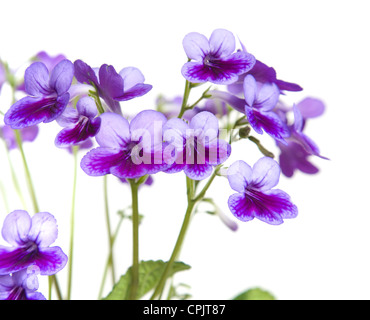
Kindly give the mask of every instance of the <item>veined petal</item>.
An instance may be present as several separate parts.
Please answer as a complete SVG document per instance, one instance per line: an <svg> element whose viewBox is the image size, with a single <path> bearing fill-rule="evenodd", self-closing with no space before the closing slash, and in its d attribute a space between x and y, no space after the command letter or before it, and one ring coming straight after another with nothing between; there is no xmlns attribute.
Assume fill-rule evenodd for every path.
<svg viewBox="0 0 370 320"><path fill-rule="evenodd" d="M125 159L119 164L111 169L111 173L116 176L120 178L128 178L132 179L141 177L147 174L148 174L147 165L144 163L136 164L133 162L131 157L129 157Z"/></svg>
<svg viewBox="0 0 370 320"><path fill-rule="evenodd" d="M40 275L52 275L58 272L64 268L68 260L67 256L60 247L54 246L56 247L39 248L37 256L37 259L35 263L40 269Z"/></svg>
<svg viewBox="0 0 370 320"><path fill-rule="evenodd" d="M56 91L58 95L62 95L68 91L71 85L74 75L74 66L72 62L66 59L58 63L55 67L51 73L50 78L49 84L50 88L52 88Z"/></svg>
<svg viewBox="0 0 370 320"><path fill-rule="evenodd" d="M254 219L254 214L250 209L245 194L241 193L237 193L231 195L228 200L228 205L230 210L235 217L240 220L244 222L249 221Z"/></svg>
<svg viewBox="0 0 370 320"><path fill-rule="evenodd" d="M25 90L29 95L37 97L49 95L53 92L49 85L49 72L46 66L41 62L34 62L26 69L24 77Z"/></svg>
<svg viewBox="0 0 370 320"><path fill-rule="evenodd" d="M184 121L181 119L177 118L173 118L171 119L170 119L164 124L163 129L163 140L168 143L175 147L176 149L180 149L182 150L184 146L184 140L186 136L186 132L189 128L188 124Z"/></svg>
<svg viewBox="0 0 370 320"><path fill-rule="evenodd" d="M284 139L288 137L290 134L289 128L287 126L281 119L277 114L272 111L268 112L259 111L255 109L245 106L245 112L247 116L248 120L255 131L261 135L264 131L271 136L282 143L286 143Z"/></svg>
<svg viewBox="0 0 370 320"><path fill-rule="evenodd" d="M56 119L57 122L60 126L65 127L70 126L76 123L79 119L79 114L77 110L75 108L67 106L61 115L57 118Z"/></svg>
<svg viewBox="0 0 370 320"><path fill-rule="evenodd" d="M106 112L99 116L101 120L100 130L96 136L96 140L101 147L105 147L121 149L126 147L126 146L130 141L130 135L129 122L122 116L115 113Z"/></svg>
<svg viewBox="0 0 370 320"><path fill-rule="evenodd" d="M206 155L206 162L213 165L218 165L226 161L229 157L231 153L231 148L230 144L223 140L219 139L215 139L209 143L206 147L205 149Z"/></svg>
<svg viewBox="0 0 370 320"><path fill-rule="evenodd" d="M27 211L21 210L15 210L7 215L4 221L2 231L2 236L10 245L15 246L23 245L25 241L27 241L29 232L31 227L31 218Z"/></svg>
<svg viewBox="0 0 370 320"><path fill-rule="evenodd" d="M199 140L207 138L209 142L217 138L219 133L219 122L216 116L210 112L206 111L202 111L194 116L191 121L188 127L194 131L193 135L196 135Z"/></svg>
<svg viewBox="0 0 370 320"><path fill-rule="evenodd" d="M39 247L47 247L53 243L54 243L58 236L57 224L56 220L53 215L47 212L39 212L32 216L32 225L29 234L29 239L34 241Z"/></svg>
<svg viewBox="0 0 370 320"><path fill-rule="evenodd" d="M125 152L120 149L100 147L91 150L82 158L80 166L85 173L91 176L100 176L105 175L110 173L111 169L119 165L123 160L125 156Z"/></svg>
<svg viewBox="0 0 370 320"><path fill-rule="evenodd" d="M88 97L83 97L77 102L76 106L76 110L77 108L79 114L87 117L90 119L94 118L98 113L97 107L95 102L92 98Z"/></svg>
<svg viewBox="0 0 370 320"><path fill-rule="evenodd" d="M209 164L206 163L202 164L195 163L193 164L188 164L184 167L184 171L187 177L194 180L201 180L205 179L211 175L213 170L213 166Z"/></svg>
<svg viewBox="0 0 370 320"><path fill-rule="evenodd" d="M252 168L245 162L241 160L239 160L230 165L227 171L227 176L229 183L230 187L234 190L240 193L244 193L252 178Z"/></svg>
<svg viewBox="0 0 370 320"><path fill-rule="evenodd" d="M209 40L209 43L211 54L217 57L222 58L228 57L230 55L235 51L235 38L232 32L229 31L224 29L217 29L212 32L212 33Z"/></svg>
<svg viewBox="0 0 370 320"><path fill-rule="evenodd" d="M274 160L268 157L263 157L258 160L253 166L252 179L253 188L257 189L261 191L270 190L278 184L280 176L280 172L281 170L279 164Z"/></svg>
<svg viewBox="0 0 370 320"><path fill-rule="evenodd" d="M189 59L194 59L192 60L200 61L209 53L210 49L209 43L207 38L203 35L199 33L195 32L191 32L184 37L183 42L183 46L186 54Z"/></svg>
<svg viewBox="0 0 370 320"><path fill-rule="evenodd" d="M0 246L0 275L3 275L13 273L19 271L28 267L34 263L36 258L34 254L27 251L27 248L19 247L12 247L12 248Z"/></svg>

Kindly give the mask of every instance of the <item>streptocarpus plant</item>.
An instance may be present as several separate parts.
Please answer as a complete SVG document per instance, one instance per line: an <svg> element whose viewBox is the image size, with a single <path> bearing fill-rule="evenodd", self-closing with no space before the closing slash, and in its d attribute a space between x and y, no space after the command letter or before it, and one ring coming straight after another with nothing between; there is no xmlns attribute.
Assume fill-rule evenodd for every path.
<svg viewBox="0 0 370 320"><path fill-rule="evenodd" d="M4 113L4 125L1 130L8 152L16 147L20 150L35 211L31 218L23 207L9 214L3 223L2 236L11 246L0 246L0 298L5 299L45 299L44 295L35 292L38 286L34 276L30 275L29 268L38 268L39 274L51 276L49 295L53 286L57 289L59 299L71 299L74 225L74 209L71 216L71 243L68 262L68 292L63 296L55 274L67 264L67 257L59 247L48 247L56 238L56 221L52 214L39 212L33 184L22 145L25 140L34 140L38 132L37 128L55 120L62 128L55 138L55 147L69 149L76 156L78 150L85 153L78 168L77 161L75 171L80 169L94 181L95 176L114 176L130 185L132 200L130 207L133 233L132 265L119 279L115 276L113 246L119 246L115 241L115 233L108 227L110 249L107 267L112 269L114 285L110 293L104 297L99 292L99 298L112 299L161 299L167 291L168 298L180 298L170 280L174 273L189 269L188 265L179 261L179 256L191 218L200 202L214 205L214 211L232 231L238 229L233 217L244 223L255 218L272 225L278 225L298 215L297 206L287 193L277 187L281 173L290 178L296 169L311 175L319 171L308 159L311 155L321 157L318 146L304 133L306 122L322 114L325 107L320 100L309 97L289 107L281 98L290 91L302 91L299 85L278 79L275 70L255 58L241 42L238 49L234 35L229 30L217 29L208 37L194 31L184 37L183 46L188 59L180 69L185 81L184 95L172 100L162 96L157 99L157 105L129 116L124 107L124 101L138 98L150 92L152 85L146 83L143 73L136 67L126 67L117 72L113 66L104 64L95 69L80 59L73 63L62 55L53 58L42 52L36 55L22 79L17 81L6 63L0 63L0 89L5 81L12 87L14 96L13 104ZM139 248L139 187L144 184L151 185L159 172L185 176L187 206L184 210L183 223L170 258L157 261L140 261ZM239 139L254 143L261 153L261 158L254 164L245 158L227 164ZM221 213L208 191L215 179L224 179L225 190L229 190L229 214ZM280 155L275 160L273 153L265 148L257 136L267 134L275 143ZM195 102L189 103L191 90L207 83L207 87ZM14 99L17 90L25 95L19 100ZM237 296L254 296L246 294Z"/></svg>

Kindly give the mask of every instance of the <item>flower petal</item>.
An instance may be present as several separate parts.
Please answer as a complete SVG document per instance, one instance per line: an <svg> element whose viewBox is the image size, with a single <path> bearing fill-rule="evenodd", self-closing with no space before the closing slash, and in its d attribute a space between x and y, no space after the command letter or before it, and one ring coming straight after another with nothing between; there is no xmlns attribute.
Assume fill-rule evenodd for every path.
<svg viewBox="0 0 370 320"><path fill-rule="evenodd" d="M141 71L137 68L133 67L127 67L122 69L119 73L123 80L123 87L125 92L126 92L138 84L143 84L145 80L144 76Z"/></svg>
<svg viewBox="0 0 370 320"><path fill-rule="evenodd" d="M227 176L229 183L230 187L234 190L240 193L244 193L247 187L251 181L252 175L252 168L245 162L241 160L239 160L230 165L227 171Z"/></svg>
<svg viewBox="0 0 370 320"><path fill-rule="evenodd" d="M186 54L189 59L194 59L192 60L200 61L209 53L210 49L209 43L207 38L203 35L199 33L195 32L191 32L184 37L183 42L183 46Z"/></svg>
<svg viewBox="0 0 370 320"><path fill-rule="evenodd" d="M97 116L98 112L97 107L95 102L92 98L88 97L83 97L77 102L76 106L76 110L77 108L79 114L87 117L90 119L91 119Z"/></svg>
<svg viewBox="0 0 370 320"><path fill-rule="evenodd" d="M56 220L53 215L47 212L39 212L32 216L32 224L29 235L29 239L34 241L39 247L47 247L51 245L57 239L58 235L57 224Z"/></svg>
<svg viewBox="0 0 370 320"><path fill-rule="evenodd" d="M15 210L7 215L3 223L2 236L10 245L15 246L23 245L26 240L27 242L29 232L31 227L31 218L27 211L21 210Z"/></svg>
<svg viewBox="0 0 370 320"><path fill-rule="evenodd" d="M55 67L51 73L49 82L50 88L52 88L56 91L58 95L61 95L67 92L71 86L74 75L74 66L72 62L66 59L58 63Z"/></svg>
<svg viewBox="0 0 370 320"><path fill-rule="evenodd" d="M63 127L71 126L72 125L79 121L79 114L77 110L75 108L67 106L63 112L56 120L59 125Z"/></svg>
<svg viewBox="0 0 370 320"><path fill-rule="evenodd" d="M195 164L188 164L184 167L184 171L187 177L194 180L201 180L205 179L211 175L213 170L213 166L207 163L203 164L193 163Z"/></svg>
<svg viewBox="0 0 370 320"><path fill-rule="evenodd" d="M262 111L271 111L276 105L279 99L280 93L279 89L278 88L274 83L270 84L271 83L266 83L262 85L262 86L259 90L257 96L257 98L255 102L253 107L258 108Z"/></svg>
<svg viewBox="0 0 370 320"><path fill-rule="evenodd" d="M26 268L35 263L35 255L28 252L27 248L19 247L15 247L9 248L0 246L0 275L10 274L21 270Z"/></svg>
<svg viewBox="0 0 370 320"><path fill-rule="evenodd" d="M123 93L123 95L119 96L115 96L114 99L118 101L127 101L132 99L138 97L142 96L149 92L152 88L152 85L145 84L141 83L137 84L133 87Z"/></svg>
<svg viewBox="0 0 370 320"><path fill-rule="evenodd" d="M64 268L68 260L67 256L60 247L54 246L56 247L39 248L39 249L35 263L40 269L40 275L52 275L58 272Z"/></svg>
<svg viewBox="0 0 370 320"><path fill-rule="evenodd" d="M237 193L231 195L228 200L228 205L230 210L235 217L240 220L244 222L249 221L254 219L254 215L253 213L248 206L248 202L244 193Z"/></svg>
<svg viewBox="0 0 370 320"><path fill-rule="evenodd" d="M74 62L75 76L78 82L83 83L90 85L91 85L91 82L98 87L99 83L97 76L95 72L91 67L81 60L77 60Z"/></svg>
<svg viewBox="0 0 370 320"><path fill-rule="evenodd" d="M120 178L127 178L132 179L141 177L147 174L148 173L147 166L147 165L143 163L139 164L135 164L130 156L128 158L121 162L119 165L112 168L111 171L112 174Z"/></svg>
<svg viewBox="0 0 370 320"><path fill-rule="evenodd" d="M202 111L194 116L191 121L188 128L193 129L193 133L190 135L195 135L200 140L208 139L209 142L217 138L219 133L219 123L217 117L211 113L207 111Z"/></svg>
<svg viewBox="0 0 370 320"><path fill-rule="evenodd" d="M320 116L324 113L325 109L325 104L320 100L315 98L309 97L307 97L298 103L297 106L301 114L304 119L310 118L314 118Z"/></svg>
<svg viewBox="0 0 370 320"><path fill-rule="evenodd" d="M98 147L89 151L82 159L80 165L83 171L87 174L91 176L100 176L104 175L109 174L112 168L117 166L123 161L125 154L121 149L109 148L102 147Z"/></svg>
<svg viewBox="0 0 370 320"><path fill-rule="evenodd" d="M205 154L206 152L206 162L213 165L218 165L226 161L229 157L231 153L231 148L230 144L223 140L219 139L215 139L209 143L206 147Z"/></svg>
<svg viewBox="0 0 370 320"><path fill-rule="evenodd" d="M117 148L118 149L124 148L130 141L130 135L129 122L122 116L115 113L107 112L100 115L101 121L100 130L96 136L96 140L101 147Z"/></svg>
<svg viewBox="0 0 370 320"><path fill-rule="evenodd" d="M123 79L122 78L116 71L113 66L105 64L99 68L99 76L100 86L103 93L104 91L103 98L107 95L109 97L114 99L116 97L122 96L124 93Z"/></svg>
<svg viewBox="0 0 370 320"><path fill-rule="evenodd" d="M230 55L235 51L235 38L232 32L229 31L224 29L217 29L212 32L212 33L209 40L209 43L211 54L217 57L222 58L228 57Z"/></svg>
<svg viewBox="0 0 370 320"><path fill-rule="evenodd" d="M29 95L37 97L49 95L53 92L49 85L49 72L46 66L41 62L34 62L26 69L24 77L25 90Z"/></svg>
<svg viewBox="0 0 370 320"><path fill-rule="evenodd" d="M278 184L280 176L280 172L281 170L279 165L276 161L271 158L267 157L262 157L253 165L252 180L253 188L257 189L261 191L270 190Z"/></svg>

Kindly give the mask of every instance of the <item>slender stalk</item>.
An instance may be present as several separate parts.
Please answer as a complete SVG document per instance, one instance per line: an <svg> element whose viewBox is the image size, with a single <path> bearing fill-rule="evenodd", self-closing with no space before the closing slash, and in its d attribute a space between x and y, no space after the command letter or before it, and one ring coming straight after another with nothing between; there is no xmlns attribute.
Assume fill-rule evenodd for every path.
<svg viewBox="0 0 370 320"><path fill-rule="evenodd" d="M108 261L110 268L111 266L112 280L113 284L115 283L115 279L116 279L115 275L115 271L113 257L113 251L112 253L113 247L113 238L112 234L110 221L109 216L108 192L108 186L107 175L105 175L104 178L104 201L105 213L107 228L109 244L109 257Z"/></svg>
<svg viewBox="0 0 370 320"><path fill-rule="evenodd" d="M134 179L129 179L130 184L131 188L132 202L132 208L133 242L133 252L132 275L132 280L131 282L129 299L134 300L136 299L139 282L139 223L138 199L138 185Z"/></svg>
<svg viewBox="0 0 370 320"><path fill-rule="evenodd" d="M191 87L191 83L187 80L186 79L182 104L180 112L178 116L178 118L181 118L187 109L187 105L190 93Z"/></svg>
<svg viewBox="0 0 370 320"><path fill-rule="evenodd" d="M78 165L77 156L78 146L74 146L73 148L74 166L73 182L72 203L71 209L70 224L70 236L69 259L68 279L67 296L67 300L71 299L72 278L73 260L74 239L75 219L75 201L76 197L77 175L77 169Z"/></svg>

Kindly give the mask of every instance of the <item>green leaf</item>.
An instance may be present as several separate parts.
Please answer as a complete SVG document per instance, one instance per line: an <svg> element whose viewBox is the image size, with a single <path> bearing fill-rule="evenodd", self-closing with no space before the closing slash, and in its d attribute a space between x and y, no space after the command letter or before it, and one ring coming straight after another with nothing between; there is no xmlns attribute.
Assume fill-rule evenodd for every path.
<svg viewBox="0 0 370 320"><path fill-rule="evenodd" d="M137 294L137 298L139 299L156 287L165 268L166 262L160 260L156 261L151 260L147 261L141 261L139 264L139 285ZM120 280L115 284L112 290L104 300L126 300L128 299L131 281L131 266L127 271L125 275L121 276ZM190 269L190 266L182 262L175 262L169 274L169 277L178 272Z"/></svg>
<svg viewBox="0 0 370 320"><path fill-rule="evenodd" d="M260 288L252 288L240 294L234 298L232 299L235 300L275 300L275 298L270 292L263 290Z"/></svg>

